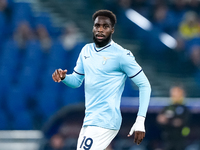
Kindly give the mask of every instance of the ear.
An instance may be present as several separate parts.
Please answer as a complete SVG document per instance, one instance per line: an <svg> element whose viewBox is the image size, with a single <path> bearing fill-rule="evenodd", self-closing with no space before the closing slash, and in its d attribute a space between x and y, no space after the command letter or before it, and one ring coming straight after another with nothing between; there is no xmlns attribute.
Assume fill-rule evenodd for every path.
<svg viewBox="0 0 200 150"><path fill-rule="evenodd" d="M111 31L113 35L114 31L114 27L112 27L112 31Z"/></svg>

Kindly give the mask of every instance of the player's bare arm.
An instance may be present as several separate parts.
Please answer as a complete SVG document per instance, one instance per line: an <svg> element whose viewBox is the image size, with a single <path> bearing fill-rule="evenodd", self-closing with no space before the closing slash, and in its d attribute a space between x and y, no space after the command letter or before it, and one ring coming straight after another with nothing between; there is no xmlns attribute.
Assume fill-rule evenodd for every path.
<svg viewBox="0 0 200 150"><path fill-rule="evenodd" d="M56 69L52 75L52 79L56 82L61 82L61 80L63 80L65 78L67 71L68 70Z"/></svg>

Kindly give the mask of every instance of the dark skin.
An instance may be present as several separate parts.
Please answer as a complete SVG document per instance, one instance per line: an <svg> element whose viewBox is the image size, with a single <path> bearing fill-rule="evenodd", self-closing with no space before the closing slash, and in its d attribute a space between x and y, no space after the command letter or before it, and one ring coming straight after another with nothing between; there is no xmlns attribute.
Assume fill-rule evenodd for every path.
<svg viewBox="0 0 200 150"><path fill-rule="evenodd" d="M141 143L145 136L145 132L137 131L135 131L134 136L134 143L136 143L138 145ZM128 138L129 137L133 135L128 134Z"/></svg>
<svg viewBox="0 0 200 150"><path fill-rule="evenodd" d="M93 39L95 43L96 47L100 48L101 47L105 46L106 45L111 41L112 35L114 32L114 27L113 27L109 18L104 16L99 16L95 19L93 27Z"/></svg>
<svg viewBox="0 0 200 150"><path fill-rule="evenodd" d="M96 47L102 47L106 45L111 41L112 35L114 32L114 28L111 23L110 18L103 16L99 16L95 19L93 29L93 37ZM52 75L53 80L56 82L60 82L65 78L67 71L68 70L56 69L54 73ZM135 142L138 146L140 144L145 136L145 132L137 131L135 131L134 134L134 144ZM128 137L130 137L133 135L128 134Z"/></svg>

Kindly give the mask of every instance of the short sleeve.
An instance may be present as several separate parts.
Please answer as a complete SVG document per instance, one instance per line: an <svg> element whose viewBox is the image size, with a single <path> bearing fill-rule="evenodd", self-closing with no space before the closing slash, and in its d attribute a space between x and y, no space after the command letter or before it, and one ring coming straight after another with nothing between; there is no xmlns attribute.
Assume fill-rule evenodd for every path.
<svg viewBox="0 0 200 150"><path fill-rule="evenodd" d="M76 65L74 69L74 72L81 75L84 75L84 70L82 58L82 54L83 48L82 51L81 51L77 60Z"/></svg>
<svg viewBox="0 0 200 150"><path fill-rule="evenodd" d="M126 50L120 55L120 66L122 71L127 74L127 76L131 78L135 76L140 72L142 71L142 69L140 65L136 62L135 58L131 52L132 51Z"/></svg>

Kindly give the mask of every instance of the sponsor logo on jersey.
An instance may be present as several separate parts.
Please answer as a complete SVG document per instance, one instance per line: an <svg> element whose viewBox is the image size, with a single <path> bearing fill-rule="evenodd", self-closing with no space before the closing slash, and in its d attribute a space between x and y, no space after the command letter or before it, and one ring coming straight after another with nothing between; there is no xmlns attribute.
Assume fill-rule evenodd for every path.
<svg viewBox="0 0 200 150"><path fill-rule="evenodd" d="M90 58L90 56L84 56L85 59Z"/></svg>

